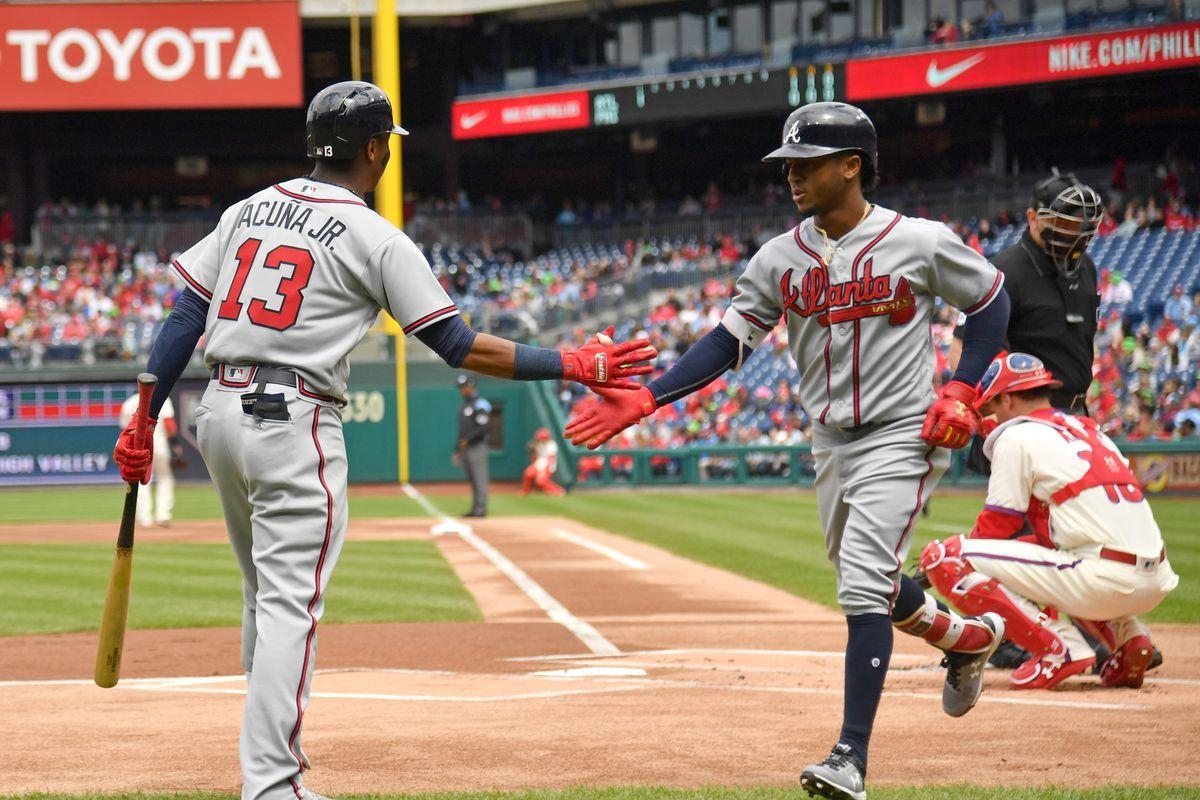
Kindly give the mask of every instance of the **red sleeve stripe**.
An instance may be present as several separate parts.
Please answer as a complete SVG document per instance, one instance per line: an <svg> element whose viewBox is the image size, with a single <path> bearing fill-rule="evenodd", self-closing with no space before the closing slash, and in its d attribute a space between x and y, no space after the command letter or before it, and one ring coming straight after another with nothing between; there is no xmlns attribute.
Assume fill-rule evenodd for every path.
<svg viewBox="0 0 1200 800"><path fill-rule="evenodd" d="M963 313L969 316L981 310L990 304L997 294L1004 282L1004 274L997 269L997 276L991 288L984 298L974 305L969 308L964 310Z"/></svg>
<svg viewBox="0 0 1200 800"><path fill-rule="evenodd" d="M211 301L213 297L212 292L206 289L184 269L178 260L174 260L171 265L189 285L192 288L206 298Z"/></svg>
<svg viewBox="0 0 1200 800"><path fill-rule="evenodd" d="M427 315L411 323L403 328L404 335L407 335L418 329L443 317L446 317L459 312L456 305L452 304Z"/></svg>
<svg viewBox="0 0 1200 800"><path fill-rule="evenodd" d="M773 330L773 326L767 324L753 315L743 311L739 311L738 313L747 320L765 332L769 333Z"/></svg>
<svg viewBox="0 0 1200 800"><path fill-rule="evenodd" d="M288 197L306 202L323 203L346 204L361 206L366 206L366 203L360 200L339 199L325 198L319 198L292 192L279 185L273 185L273 188Z"/></svg>

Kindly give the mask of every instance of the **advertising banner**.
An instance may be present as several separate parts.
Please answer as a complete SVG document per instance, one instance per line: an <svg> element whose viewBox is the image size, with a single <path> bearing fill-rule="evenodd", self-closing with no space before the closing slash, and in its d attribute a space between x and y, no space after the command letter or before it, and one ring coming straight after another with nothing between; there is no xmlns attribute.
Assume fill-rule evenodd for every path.
<svg viewBox="0 0 1200 800"><path fill-rule="evenodd" d="M1002 44L929 50L914 54L852 60L846 64L846 93L850 102L1110 76L1139 72L1200 66L1200 22L1185 24L1014 42Z"/></svg>
<svg viewBox="0 0 1200 800"><path fill-rule="evenodd" d="M569 91L518 96L472 101L455 101L452 110L452 135L455 140L501 136L583 128L590 125L589 96L588 91Z"/></svg>
<svg viewBox="0 0 1200 800"><path fill-rule="evenodd" d="M0 111L290 107L302 105L301 29L298 4L293 0L269 0L265 2L42 4L0 4Z"/></svg>

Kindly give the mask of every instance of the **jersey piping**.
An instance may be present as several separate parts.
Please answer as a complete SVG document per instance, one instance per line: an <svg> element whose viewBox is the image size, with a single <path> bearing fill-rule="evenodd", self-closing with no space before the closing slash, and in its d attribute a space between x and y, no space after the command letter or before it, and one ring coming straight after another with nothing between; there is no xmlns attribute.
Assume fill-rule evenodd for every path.
<svg viewBox="0 0 1200 800"><path fill-rule="evenodd" d="M458 313L458 307L452 304L426 315L403 328L404 335L408 335L441 319Z"/></svg>
<svg viewBox="0 0 1200 800"><path fill-rule="evenodd" d="M824 349L824 360L826 383L826 404L819 417L819 421L823 424L830 409L831 398L832 394L830 349L832 341L833 330L832 325L826 326L827 338ZM818 268L825 271L828 284L828 267L820 256L803 242L800 235L800 225L793 228L793 237L800 249L814 259Z"/></svg>
<svg viewBox="0 0 1200 800"><path fill-rule="evenodd" d="M853 322L852 336L853 340L852 374L853 390L853 418L855 428L861 424L860 413L859 356L860 326L860 320L856 318ZM891 222L870 242L861 250L852 263L851 280L857 282L859 265L864 256L881 241L897 224L902 216L898 211ZM832 328L832 312L830 319Z"/></svg>
<svg viewBox="0 0 1200 800"><path fill-rule="evenodd" d="M346 204L366 207L366 202L359 200L314 197L295 193L283 188L280 184L274 184L273 188L288 197L294 199L306 202L321 203Z"/></svg>
<svg viewBox="0 0 1200 800"><path fill-rule="evenodd" d="M208 300L212 300L213 296L212 292L203 287L199 282L188 273L178 260L172 260L172 266L189 285L192 288L201 294Z"/></svg>

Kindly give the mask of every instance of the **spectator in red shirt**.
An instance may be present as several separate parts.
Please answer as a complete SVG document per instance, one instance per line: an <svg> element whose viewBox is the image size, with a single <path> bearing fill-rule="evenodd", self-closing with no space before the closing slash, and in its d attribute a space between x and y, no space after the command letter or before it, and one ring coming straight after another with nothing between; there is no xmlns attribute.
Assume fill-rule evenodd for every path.
<svg viewBox="0 0 1200 800"><path fill-rule="evenodd" d="M1178 196L1169 200L1163 217L1164 221L1164 228L1169 231L1183 231L1190 230L1194 223L1192 215L1183 206Z"/></svg>

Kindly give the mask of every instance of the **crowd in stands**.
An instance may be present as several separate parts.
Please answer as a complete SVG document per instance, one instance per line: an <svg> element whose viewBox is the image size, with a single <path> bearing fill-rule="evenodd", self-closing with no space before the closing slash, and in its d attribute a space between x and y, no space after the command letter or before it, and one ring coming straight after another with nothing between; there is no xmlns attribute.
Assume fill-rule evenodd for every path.
<svg viewBox="0 0 1200 800"><path fill-rule="evenodd" d="M23 263L17 249L9 242L0 253L0 367L36 368L49 361L84 362L144 359L159 323L173 306L183 284L166 265L167 255L128 246L121 248L102 240L75 246L60 264L37 266Z"/></svg>
<svg viewBox="0 0 1200 800"><path fill-rule="evenodd" d="M619 313L637 298L648 312L618 333L627 336L643 331L660 351L659 366L668 367L721 318L737 274L764 239L762 235L596 243L522 260L512 252L452 251L434 243L424 249L445 288L477 327L528 338L572 318L564 313ZM167 266L172 254L98 240L73 245L56 263L42 265L6 242L0 249L0 368L28 368L49 361L143 360L156 329L183 286ZM1141 314L1130 279L1120 265L1099 261L1102 308L1090 409L1112 434L1136 438L1180 438L1193 435L1200 420L1200 278L1166 288L1151 312ZM626 434L613 446L667 448L690 444L789 444L808 439L809 421L797 399L797 376L788 356L783 328L777 328L742 372L731 373ZM1107 195L1111 201L1097 241L1165 232L1196 236L1197 219L1170 167L1163 168L1158 196L1143 201L1122 194L1122 165L1118 162ZM1015 241L1024 220L1004 213L996 219L946 221L970 246L987 255ZM957 311L940 307L931 329L937 349L939 381L949 376L946 358ZM102 202L87 208L62 200L44 205L38 216L123 213ZM684 198L679 213L717 208L728 199L714 183L700 198ZM562 404L567 413L590 400L578 387L563 387ZM788 459L765 455L754 467L768 472L788 469ZM582 327L563 337L563 344L587 336ZM728 466L716 458L706 467L718 472Z"/></svg>

